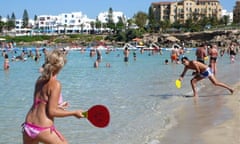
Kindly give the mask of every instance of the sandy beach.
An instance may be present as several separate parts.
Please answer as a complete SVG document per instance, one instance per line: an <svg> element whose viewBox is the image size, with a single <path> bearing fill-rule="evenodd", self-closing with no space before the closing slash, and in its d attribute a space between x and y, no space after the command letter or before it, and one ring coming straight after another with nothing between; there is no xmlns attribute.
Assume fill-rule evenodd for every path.
<svg viewBox="0 0 240 144"><path fill-rule="evenodd" d="M233 116L228 120L221 124L207 130L202 133L201 136L206 144L240 144L240 83L239 83L233 88L235 88L235 92L234 95L227 97L226 98L227 101L225 105L232 111Z"/></svg>
<svg viewBox="0 0 240 144"><path fill-rule="evenodd" d="M186 105L180 110L177 113L178 124L166 133L161 142L161 144L240 144L240 83L236 83L238 84L233 85L234 90L234 94L229 94L227 90L221 88L217 88L210 84L201 92L198 99L192 98L194 97L189 97L189 104Z"/></svg>

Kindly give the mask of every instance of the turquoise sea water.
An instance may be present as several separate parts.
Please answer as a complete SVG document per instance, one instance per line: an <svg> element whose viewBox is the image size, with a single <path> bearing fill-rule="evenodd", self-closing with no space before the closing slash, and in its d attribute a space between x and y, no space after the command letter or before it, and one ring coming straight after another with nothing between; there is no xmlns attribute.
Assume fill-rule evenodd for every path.
<svg viewBox="0 0 240 144"><path fill-rule="evenodd" d="M174 64L164 65L165 59L169 59L170 51L163 51L163 55L156 54L152 55L149 51L142 54L137 50L137 60L133 61L133 56L131 51L128 63L123 62L123 55L121 49L107 54L102 50L103 59L98 68L93 68L93 64L97 57L89 57L89 50L82 54L78 51L69 51L67 58L68 62L57 78L62 82L62 92L64 100L70 103L70 109L87 109L93 105L98 104L104 104L109 108L111 115L110 125L106 128L101 129L93 127L86 119L77 119L74 117L56 118L56 128L68 139L69 143L76 144L149 144L159 142L166 130L176 124L173 113L176 108L180 107L187 101L191 100L191 98L186 98L182 95L191 95L192 93L189 82L191 76L191 72L187 73L180 90L175 87L175 81L179 76L183 69L183 65L179 64ZM0 66L0 121L0 130L1 134L0 143L18 144L22 142L21 135L21 125L24 121L25 116L27 112L32 104L33 90L35 81L39 75L38 69L43 63L43 56L38 63L29 58L27 61L10 62L10 71L4 71ZM235 64L230 64L228 54L218 60L218 77L231 84L236 83L240 78L238 77L232 79L228 77L232 70L239 68L239 58ZM184 54L191 59L195 59L194 50ZM107 68L105 63L110 63L111 67ZM3 57L0 57L0 61L3 66ZM205 84L198 85L199 89Z"/></svg>

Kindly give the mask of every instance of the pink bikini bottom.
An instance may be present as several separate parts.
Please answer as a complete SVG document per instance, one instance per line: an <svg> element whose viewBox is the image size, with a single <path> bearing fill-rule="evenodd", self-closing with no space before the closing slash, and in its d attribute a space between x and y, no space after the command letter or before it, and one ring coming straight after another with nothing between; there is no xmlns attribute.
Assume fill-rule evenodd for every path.
<svg viewBox="0 0 240 144"><path fill-rule="evenodd" d="M27 133L26 134L30 137L34 139L39 133L47 129L50 129L52 133L53 130L61 140L65 140L64 139L60 132L56 130L57 129L53 126L47 127L43 127L28 123L29 122L26 122L22 124L23 131Z"/></svg>

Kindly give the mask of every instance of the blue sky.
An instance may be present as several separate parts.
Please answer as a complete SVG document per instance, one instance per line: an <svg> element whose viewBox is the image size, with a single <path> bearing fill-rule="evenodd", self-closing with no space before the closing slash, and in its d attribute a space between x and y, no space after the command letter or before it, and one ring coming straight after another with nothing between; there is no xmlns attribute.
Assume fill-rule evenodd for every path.
<svg viewBox="0 0 240 144"><path fill-rule="evenodd" d="M16 18L22 18L24 9L26 9L30 18L33 19L35 14L36 15L57 15L61 13L79 12L80 11L87 15L90 19L91 18L95 19L97 15L101 12L103 12L108 11L110 7L115 11L122 11L127 17L132 18L133 15L139 11L148 12L148 9L152 2L167 1L175 1L173 0L1 0L0 5L0 16L5 17L8 15L11 16L14 11ZM236 0L220 0L220 2L224 9L227 9L228 11L232 11L235 4Z"/></svg>

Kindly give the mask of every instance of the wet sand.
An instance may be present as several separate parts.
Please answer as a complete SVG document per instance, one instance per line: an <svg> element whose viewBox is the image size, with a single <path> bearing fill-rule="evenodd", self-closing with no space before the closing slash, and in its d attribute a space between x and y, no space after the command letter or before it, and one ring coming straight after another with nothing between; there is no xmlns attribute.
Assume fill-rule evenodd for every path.
<svg viewBox="0 0 240 144"><path fill-rule="evenodd" d="M223 123L205 131L201 134L201 136L206 144L240 144L240 83L238 83L235 87L235 91L234 95L230 96L231 97L226 97L227 100L226 105L232 112L233 116L229 119Z"/></svg>
<svg viewBox="0 0 240 144"><path fill-rule="evenodd" d="M231 95L228 90L220 87L216 87L212 85L209 81L204 81L207 86L201 92L198 99L189 96L186 106L177 112L177 116L178 124L174 127L168 131L161 141L161 144L228 144L240 144L240 83L233 86L234 90L234 94Z"/></svg>

